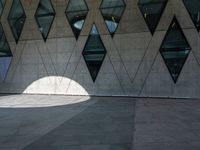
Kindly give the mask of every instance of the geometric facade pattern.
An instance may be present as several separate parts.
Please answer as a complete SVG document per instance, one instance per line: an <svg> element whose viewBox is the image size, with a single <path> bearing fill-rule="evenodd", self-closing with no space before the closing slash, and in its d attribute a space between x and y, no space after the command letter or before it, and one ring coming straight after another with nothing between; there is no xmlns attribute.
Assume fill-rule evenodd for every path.
<svg viewBox="0 0 200 150"><path fill-rule="evenodd" d="M169 71L174 82L175 83L176 83L180 73L189 54L191 50L191 48L185 37L183 32L176 18L177 17L174 17L167 32L160 49L160 52Z"/></svg>
<svg viewBox="0 0 200 150"><path fill-rule="evenodd" d="M1 17L5 4L6 0L1 0L0 3L0 15Z"/></svg>
<svg viewBox="0 0 200 150"><path fill-rule="evenodd" d="M56 14L52 4L51 0L40 0L37 10L35 14L35 18L38 25L39 30L41 33L44 40L45 42L47 38L51 27Z"/></svg>
<svg viewBox="0 0 200 150"><path fill-rule="evenodd" d="M83 27L85 20L87 16L88 12L89 11L86 3L85 0L69 0L65 13L71 27L73 32L76 39L77 40Z"/></svg>
<svg viewBox="0 0 200 150"><path fill-rule="evenodd" d="M7 19L14 37L16 42L17 43L18 43L23 27L26 19L26 15L23 8L20 0L13 0L12 6Z"/></svg>
<svg viewBox="0 0 200 150"><path fill-rule="evenodd" d="M139 0L138 5L141 12L150 31L152 35L153 35L156 28L159 22L161 16L164 10L168 0Z"/></svg>
<svg viewBox="0 0 200 150"><path fill-rule="evenodd" d="M188 11L195 26L199 33L200 29L200 1L198 0L183 0L184 3L186 8Z"/></svg>
<svg viewBox="0 0 200 150"><path fill-rule="evenodd" d="M122 16L126 6L124 0L102 0L102 2L100 6L100 10L103 17L106 25L109 31L111 36L113 37L116 31Z"/></svg>
<svg viewBox="0 0 200 150"><path fill-rule="evenodd" d="M3 80L5 79L6 75L12 59L12 55L13 56L11 51L7 40L4 33L2 25L0 23L0 79Z"/></svg>
<svg viewBox="0 0 200 150"><path fill-rule="evenodd" d="M94 23L90 32L90 34L88 38L84 49L82 53L83 56L86 63L91 76L93 80L94 83L95 81L100 69L106 55L106 50L104 46L98 31L95 24Z"/></svg>
<svg viewBox="0 0 200 150"><path fill-rule="evenodd" d="M111 96L111 95L162 96L176 97L183 96L200 97L200 92L197 91L200 84L200 69L199 65L200 57L199 53L200 46L198 32L193 32L195 27L191 23L192 20L187 12L191 11L195 20L194 24L198 27L199 18L198 5L198 1L174 0L167 1L161 0L124 0L124 2L116 0L66 0L39 0L37 1L19 0L7 1L0 1L0 6L5 6L1 16L0 23L3 27L1 32L0 49L0 93L39 93L43 94L47 93L56 94L98 95ZM157 33L152 36L144 19L151 24L152 33ZM122 14L124 7L126 11L125 21L119 14ZM45 44L44 40L50 38L51 30L53 30L51 40ZM120 28L120 33L112 40L112 36L116 35L118 28ZM163 29L158 29L158 25L155 30L153 30L157 23ZM35 22L40 33L35 31ZM13 39L21 41L16 45ZM6 77L6 70L9 70L9 76ZM80 54L84 60L80 62ZM14 61L9 67L12 57ZM10 49L15 52L13 56ZM109 57L105 58L109 51ZM190 54L192 48L194 53ZM88 34L84 33L89 29ZM118 23L122 24L122 29ZM177 23L180 19L181 24ZM137 15L141 13L142 17ZM177 19L172 17L176 15ZM24 21L26 23L23 28ZM27 14L27 21L25 13ZM157 56L159 52L160 57Z"/></svg>

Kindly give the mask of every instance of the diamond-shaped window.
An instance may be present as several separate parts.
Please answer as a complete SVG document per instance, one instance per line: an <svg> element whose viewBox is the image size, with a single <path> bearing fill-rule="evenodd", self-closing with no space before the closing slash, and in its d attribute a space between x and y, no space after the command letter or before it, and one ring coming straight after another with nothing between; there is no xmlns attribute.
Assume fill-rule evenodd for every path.
<svg viewBox="0 0 200 150"><path fill-rule="evenodd" d="M43 37L43 38L45 42L47 38L52 25L54 19L56 14L52 4L51 0L40 0L37 10L35 14L35 18L37 22L39 30L41 33Z"/></svg>
<svg viewBox="0 0 200 150"><path fill-rule="evenodd" d="M0 17L2 15L5 4L6 0L0 0Z"/></svg>
<svg viewBox="0 0 200 150"><path fill-rule="evenodd" d="M2 25L0 23L0 77L3 81L5 79L8 69L12 59L12 55L13 56L8 43L4 33Z"/></svg>
<svg viewBox="0 0 200 150"><path fill-rule="evenodd" d="M198 31L200 31L200 0L183 0L184 3L186 8L187 8L188 11L192 19L192 20Z"/></svg>
<svg viewBox="0 0 200 150"><path fill-rule="evenodd" d="M90 34L88 38L84 49L82 53L83 56L87 65L89 71L94 82L95 82L97 76L103 62L106 54L106 50L104 46L98 31L94 23L90 32Z"/></svg>
<svg viewBox="0 0 200 150"><path fill-rule="evenodd" d="M122 16L126 6L124 0L103 0L100 7L100 10L104 19L106 25L112 37L113 37L116 31Z"/></svg>
<svg viewBox="0 0 200 150"><path fill-rule="evenodd" d="M183 32L176 18L177 17L174 17L167 32L160 49L160 52L162 56L169 71L174 82L176 83L183 66L191 50L191 48L185 37Z"/></svg>
<svg viewBox="0 0 200 150"><path fill-rule="evenodd" d="M20 37L22 31L26 18L26 16L24 10L20 1L21 0L13 0L12 6L8 17L8 21L14 37L17 44L18 42L18 41Z"/></svg>
<svg viewBox="0 0 200 150"><path fill-rule="evenodd" d="M161 16L164 10L168 0L139 0L138 4L139 8L142 13L148 27L152 35L153 35L156 28L159 22Z"/></svg>
<svg viewBox="0 0 200 150"><path fill-rule="evenodd" d="M88 13L88 8L86 3L85 0L69 0L68 5L65 12L67 18L73 31L75 37L77 40L79 36L84 24L86 18Z"/></svg>

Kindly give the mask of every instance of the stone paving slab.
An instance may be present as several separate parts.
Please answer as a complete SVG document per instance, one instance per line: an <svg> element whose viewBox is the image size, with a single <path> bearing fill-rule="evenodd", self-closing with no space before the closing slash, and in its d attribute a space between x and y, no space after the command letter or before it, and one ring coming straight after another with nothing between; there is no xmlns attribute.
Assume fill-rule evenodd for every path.
<svg viewBox="0 0 200 150"><path fill-rule="evenodd" d="M133 150L200 150L200 138L199 134L200 124L200 100L184 99L138 99L136 102L135 128L134 133Z"/></svg>
<svg viewBox="0 0 200 150"><path fill-rule="evenodd" d="M200 100L184 99L170 99L148 98L105 97L70 96L36 95L6 95L0 97L0 150L189 150L200 150Z"/></svg>

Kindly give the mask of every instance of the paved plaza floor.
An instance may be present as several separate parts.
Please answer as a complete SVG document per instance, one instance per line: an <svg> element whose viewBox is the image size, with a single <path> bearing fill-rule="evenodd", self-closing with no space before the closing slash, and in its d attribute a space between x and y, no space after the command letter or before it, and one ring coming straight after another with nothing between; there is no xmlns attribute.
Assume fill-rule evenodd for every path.
<svg viewBox="0 0 200 150"><path fill-rule="evenodd" d="M122 97L99 97L77 96L27 95L0 95L0 150L200 150L200 100L185 99L132 98Z"/></svg>

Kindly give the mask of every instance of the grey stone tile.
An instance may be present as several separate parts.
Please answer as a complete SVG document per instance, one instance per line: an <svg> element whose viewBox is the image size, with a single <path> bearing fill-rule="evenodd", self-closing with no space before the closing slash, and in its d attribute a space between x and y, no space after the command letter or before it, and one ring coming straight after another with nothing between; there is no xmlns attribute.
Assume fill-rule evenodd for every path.
<svg viewBox="0 0 200 150"><path fill-rule="evenodd" d="M116 100L113 98L108 98L106 101L106 98L99 98L99 101L92 105L80 113L45 135L23 149L24 150L28 149L35 146L40 147L51 146L55 147L56 146L64 146L62 147L73 145L81 145L81 148L87 149L96 148L102 148L111 149L108 145L112 145L113 148L115 144L120 145L115 148L120 150L123 148L123 144L131 143L133 139L132 138L134 122L134 110L135 100L130 100L128 101L125 97L125 101L123 98Z"/></svg>
<svg viewBox="0 0 200 150"><path fill-rule="evenodd" d="M138 145L136 145L138 144L134 145L133 150L196 150L200 149L196 146L188 142L177 142L175 143L144 143L141 145L142 144Z"/></svg>

